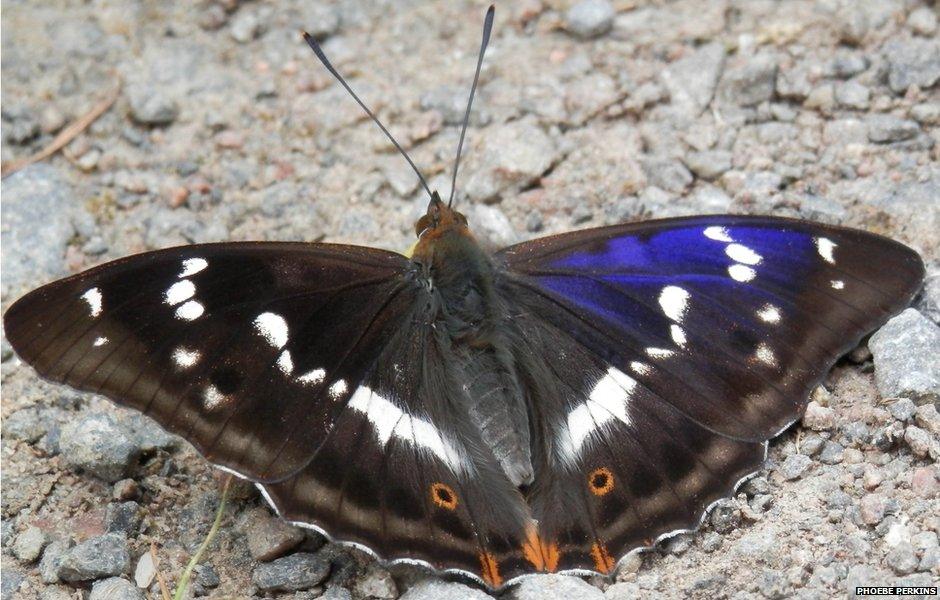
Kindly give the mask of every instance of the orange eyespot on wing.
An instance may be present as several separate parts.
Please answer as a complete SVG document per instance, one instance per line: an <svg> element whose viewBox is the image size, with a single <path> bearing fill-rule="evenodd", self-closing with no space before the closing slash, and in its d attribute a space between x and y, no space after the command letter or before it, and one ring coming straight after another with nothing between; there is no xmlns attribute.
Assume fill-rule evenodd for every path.
<svg viewBox="0 0 940 600"><path fill-rule="evenodd" d="M481 576L486 583L493 588L497 588L501 587L503 580L499 573L498 564L493 555L487 552L481 552L479 556L481 567Z"/></svg>
<svg viewBox="0 0 940 600"><path fill-rule="evenodd" d="M451 487L441 482L436 482L431 485L430 492L432 501L438 506L447 510L455 510L458 504L458 499L457 495Z"/></svg>
<svg viewBox="0 0 940 600"><path fill-rule="evenodd" d="M615 564L605 545L599 542L595 542L592 546L591 551L591 555L594 561L597 571L607 574L612 570Z"/></svg>
<svg viewBox="0 0 940 600"><path fill-rule="evenodd" d="M608 493L614 489L614 477L611 471L605 467L601 467L591 472L588 477L588 486L592 493L598 496L602 496Z"/></svg>

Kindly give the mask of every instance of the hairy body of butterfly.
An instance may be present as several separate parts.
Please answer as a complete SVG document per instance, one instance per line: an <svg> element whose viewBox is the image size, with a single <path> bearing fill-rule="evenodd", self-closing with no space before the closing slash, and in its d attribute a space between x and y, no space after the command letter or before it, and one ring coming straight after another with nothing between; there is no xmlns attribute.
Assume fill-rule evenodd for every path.
<svg viewBox="0 0 940 600"><path fill-rule="evenodd" d="M696 528L709 504L728 495L765 460L766 441L800 417L810 392L840 355L852 348L862 336L905 306L919 287L925 270L916 252L873 234L790 219L736 216L689 217L588 230L534 240L488 255L475 243L463 217L435 197L417 228L421 237L412 257L366 248L325 244L245 243L199 245L163 250L122 259L45 286L18 300L4 316L5 333L16 352L42 375L140 410L193 443L210 461L253 481L282 517L368 549L386 559L417 562L470 575L495 589L533 572L610 573L624 554L676 531Z"/></svg>

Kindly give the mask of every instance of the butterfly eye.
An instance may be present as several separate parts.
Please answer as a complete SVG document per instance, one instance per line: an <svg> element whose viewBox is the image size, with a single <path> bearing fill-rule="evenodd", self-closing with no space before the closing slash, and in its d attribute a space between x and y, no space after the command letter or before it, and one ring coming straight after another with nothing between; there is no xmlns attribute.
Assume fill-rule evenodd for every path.
<svg viewBox="0 0 940 600"><path fill-rule="evenodd" d="M415 233L419 238L425 230L429 228L430 224L430 219L428 214L421 216L415 225Z"/></svg>
<svg viewBox="0 0 940 600"><path fill-rule="evenodd" d="M588 477L588 484L591 491L598 496L602 496L610 492L614 486L614 480L613 475L609 469L602 467L591 472Z"/></svg>
<svg viewBox="0 0 940 600"><path fill-rule="evenodd" d="M458 504L457 496L453 489L444 483L437 482L431 485L431 495L432 501L438 506L450 510L454 510Z"/></svg>

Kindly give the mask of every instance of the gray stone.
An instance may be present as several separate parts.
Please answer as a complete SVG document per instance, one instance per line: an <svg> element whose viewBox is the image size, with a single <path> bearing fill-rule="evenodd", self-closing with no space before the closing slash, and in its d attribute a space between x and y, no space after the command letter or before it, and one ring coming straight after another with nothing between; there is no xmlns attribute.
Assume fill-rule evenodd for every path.
<svg viewBox="0 0 940 600"><path fill-rule="evenodd" d="M110 413L90 413L79 417L65 426L61 432L60 445L63 455L70 466L85 470L108 482L114 482L125 477L136 463L141 450L131 435Z"/></svg>
<svg viewBox="0 0 940 600"><path fill-rule="evenodd" d="M919 458L924 458L930 455L936 455L940 459L940 451L938 451L938 444L937 440L924 430L911 424L905 429L904 436L904 440L910 448L912 453Z"/></svg>
<svg viewBox="0 0 940 600"><path fill-rule="evenodd" d="M90 593L89 600L146 600L144 593L129 581L118 577L114 577L95 582Z"/></svg>
<svg viewBox="0 0 940 600"><path fill-rule="evenodd" d="M812 463L812 459L808 456L801 454L788 455L779 468L781 475L787 480L792 480L800 478L810 467Z"/></svg>
<svg viewBox="0 0 940 600"><path fill-rule="evenodd" d="M716 532L723 534L729 533L740 525L741 517L740 512L732 501L725 499L718 502L713 508L709 516L709 521Z"/></svg>
<svg viewBox="0 0 940 600"><path fill-rule="evenodd" d="M894 547L887 555L885 560L889 567L900 575L906 575L914 572L919 563L913 546L907 542L901 542Z"/></svg>
<svg viewBox="0 0 940 600"><path fill-rule="evenodd" d="M85 581L128 574L130 570L130 554L126 536L119 534L109 533L88 540L70 549L62 556L57 569L57 575L62 581L71 582Z"/></svg>
<svg viewBox="0 0 940 600"><path fill-rule="evenodd" d="M934 10L926 6L922 6L913 10L908 17L907 24L914 33L926 37L932 36L937 32L938 24L938 18Z"/></svg>
<svg viewBox="0 0 940 600"><path fill-rule="evenodd" d="M635 600L644 596L643 592L638 584L633 582L620 582L612 585L605 591L604 596L605 600Z"/></svg>
<svg viewBox="0 0 940 600"><path fill-rule="evenodd" d="M940 397L940 361L937 357L937 350L940 346L940 328L914 309L909 308L889 321L871 337L869 343L874 359L876 385L884 398L903 397L912 399L917 403L937 402Z"/></svg>
<svg viewBox="0 0 940 600"><path fill-rule="evenodd" d="M390 600L399 596L397 586L389 571L377 564L371 564L355 583L353 590L358 597L365 597Z"/></svg>
<svg viewBox="0 0 940 600"><path fill-rule="evenodd" d="M13 553L19 560L31 563L39 558L43 549L48 542L48 539L45 533L37 527L29 527L25 530L17 535L13 543Z"/></svg>
<svg viewBox="0 0 940 600"><path fill-rule="evenodd" d="M839 443L827 440L817 458L821 462L825 464L837 464L843 462L844 452L844 447Z"/></svg>
<svg viewBox="0 0 940 600"><path fill-rule="evenodd" d="M491 596L480 590L458 583L430 579L420 582L401 596L399 600L492 600Z"/></svg>
<svg viewBox="0 0 940 600"><path fill-rule="evenodd" d="M869 108L871 94L869 88L855 81L847 81L835 87L835 99L838 105L845 108L860 110L865 110Z"/></svg>
<svg viewBox="0 0 940 600"><path fill-rule="evenodd" d="M67 271L64 259L66 248L75 231L74 223L75 215L85 211L75 199L67 183L57 170L45 164L33 164L5 178L3 182L3 204L0 243L5 249L0 260L3 276L2 287L4 297L11 292L65 275Z"/></svg>
<svg viewBox="0 0 940 600"><path fill-rule="evenodd" d="M833 76L839 78L849 78L865 71L869 66L869 60L864 56L855 52L847 54L842 54L833 59L829 67L829 69Z"/></svg>
<svg viewBox="0 0 940 600"><path fill-rule="evenodd" d="M468 221L472 224L474 233L484 240L487 244L494 248L498 248L513 244L518 241L518 237L510 221L503 211L497 206L473 205L467 212Z"/></svg>
<svg viewBox="0 0 940 600"><path fill-rule="evenodd" d="M654 157L642 160L641 163L643 170L647 177L649 184L673 193L683 192L693 181L693 176L681 162L675 159Z"/></svg>
<svg viewBox="0 0 940 600"><path fill-rule="evenodd" d="M707 150L698 152L692 152L687 155L684 160L685 164L696 176L709 180L713 180L718 178L732 167L732 152L724 150Z"/></svg>
<svg viewBox="0 0 940 600"><path fill-rule="evenodd" d="M719 97L726 102L742 106L753 106L771 99L774 93L777 68L777 61L775 57L765 54L761 54L750 58L747 62L727 69L719 85Z"/></svg>
<svg viewBox="0 0 940 600"><path fill-rule="evenodd" d="M466 106L468 99L468 91L465 86L443 85L432 89L421 96L420 103L423 110L434 110L440 113L445 124L452 125L461 125L465 116ZM486 100L478 89L473 106L471 107L470 124L476 127L480 127L489 123L492 119L491 115L485 110Z"/></svg>
<svg viewBox="0 0 940 600"><path fill-rule="evenodd" d="M4 565L0 571L0 600L14 600L17 592L25 579L25 574L18 570Z"/></svg>
<svg viewBox="0 0 940 600"><path fill-rule="evenodd" d="M179 110L177 102L168 96L167 92L155 86L145 85L135 85L128 88L127 93L132 119L139 124L150 126L165 126L174 122L178 116Z"/></svg>
<svg viewBox="0 0 940 600"><path fill-rule="evenodd" d="M910 111L911 117L922 125L936 125L940 124L940 102L928 102L913 106Z"/></svg>
<svg viewBox="0 0 940 600"><path fill-rule="evenodd" d="M770 569L764 569L761 574L758 580L758 588L763 596L768 599L777 600L787 597L789 590L789 585L784 574L782 572Z"/></svg>
<svg viewBox="0 0 940 600"><path fill-rule="evenodd" d="M866 586L877 586L884 585L890 578L888 573L869 565L855 565L849 569L845 579L845 590L847 597L853 600L860 598L864 598L864 596L857 596L855 592L857 587Z"/></svg>
<svg viewBox="0 0 940 600"><path fill-rule="evenodd" d="M867 119L869 140L875 143L890 143L908 140L916 136L921 130L917 122L911 120L901 119L891 115L881 114L872 115Z"/></svg>
<svg viewBox="0 0 940 600"><path fill-rule="evenodd" d="M300 529L272 516L262 509L252 512L246 528L246 535L249 551L254 560L269 561L284 555L302 542L304 538L304 534Z"/></svg>
<svg viewBox="0 0 940 600"><path fill-rule="evenodd" d="M47 433L50 427L54 425L58 414L55 410L41 406L32 406L19 410L3 419L2 426L3 435L10 438L24 441L30 443L35 443Z"/></svg>
<svg viewBox="0 0 940 600"><path fill-rule="evenodd" d="M142 521L142 517L139 504L133 501L116 503L109 503L106 509L105 516L105 526L108 532L129 535L136 533Z"/></svg>
<svg viewBox="0 0 940 600"><path fill-rule="evenodd" d="M39 564L39 571L41 580L45 583L55 583L60 581L58 570L62 560L74 544L68 539L63 541L54 541L46 547Z"/></svg>
<svg viewBox="0 0 940 600"><path fill-rule="evenodd" d="M3 128L5 140L14 145L22 145L26 144L39 136L41 130L39 121L30 114L17 118Z"/></svg>
<svg viewBox="0 0 940 600"><path fill-rule="evenodd" d="M882 52L888 64L888 83L891 90L898 94L904 94L910 86L916 85L922 89L927 89L933 86L940 78L940 42L934 39L930 40L914 39L910 40L891 40L883 46Z"/></svg>
<svg viewBox="0 0 940 600"><path fill-rule="evenodd" d="M940 436L940 414L934 404L925 404L916 408L915 420L918 426L933 434L935 436Z"/></svg>
<svg viewBox="0 0 940 600"><path fill-rule="evenodd" d="M516 586L510 589L506 597L511 600L544 600L548 598L563 598L567 600L604 600L604 595L601 591L578 578L551 574L552 575L539 575L524 579Z"/></svg>
<svg viewBox="0 0 940 600"><path fill-rule="evenodd" d="M467 167L461 171L468 174L462 188L471 201L484 202L495 200L502 194L513 193L536 182L558 159L559 151L555 143L532 118L527 118L502 125L481 138L481 144L467 155Z"/></svg>
<svg viewBox="0 0 940 600"><path fill-rule="evenodd" d="M338 7L328 5L321 3L301 3L302 8L301 23L303 23L304 30L320 42L335 34L339 31L342 22L341 13Z"/></svg>
<svg viewBox="0 0 940 600"><path fill-rule="evenodd" d="M910 399L902 398L889 405L888 409L894 418L900 421L905 422L911 420L916 413L917 407Z"/></svg>
<svg viewBox="0 0 940 600"><path fill-rule="evenodd" d="M135 412L127 411L121 415L120 424L126 428L141 452L146 453L161 449L169 449L177 447L181 442L180 438L165 431L161 426L148 416Z"/></svg>
<svg viewBox="0 0 940 600"><path fill-rule="evenodd" d="M663 84L669 92L670 102L682 112L696 117L703 112L712 100L725 59L726 51L721 43L713 42L704 45L669 65L661 74Z"/></svg>
<svg viewBox="0 0 940 600"><path fill-rule="evenodd" d="M347 589L337 586L328 586L319 600L353 600L352 593Z"/></svg>
<svg viewBox="0 0 940 600"><path fill-rule="evenodd" d="M872 493L863 496L859 503L861 520L865 525L874 526L881 522L884 518L886 510L886 498L881 494Z"/></svg>
<svg viewBox="0 0 940 600"><path fill-rule="evenodd" d="M321 554L297 553L270 562L259 564L252 573L252 581L261 592L294 591L309 589L321 583L328 576L330 569L330 560Z"/></svg>
<svg viewBox="0 0 940 600"><path fill-rule="evenodd" d="M232 38L240 43L248 43L260 36L264 29L263 24L256 11L241 9L231 22L230 31Z"/></svg>
<svg viewBox="0 0 940 600"><path fill-rule="evenodd" d="M819 404L815 401L811 401L807 406L802 421L804 426L816 431L826 431L831 429L834 425L835 419L833 409Z"/></svg>
<svg viewBox="0 0 940 600"><path fill-rule="evenodd" d="M582 39L588 39L600 36L610 31L615 14L612 4L606 0L581 0L569 8L565 16L565 29L574 35Z"/></svg>

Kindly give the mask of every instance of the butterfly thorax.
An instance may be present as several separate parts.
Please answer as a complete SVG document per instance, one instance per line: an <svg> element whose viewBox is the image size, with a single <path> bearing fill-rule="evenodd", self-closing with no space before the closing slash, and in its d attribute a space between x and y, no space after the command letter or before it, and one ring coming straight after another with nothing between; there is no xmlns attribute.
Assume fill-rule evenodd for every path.
<svg viewBox="0 0 940 600"><path fill-rule="evenodd" d="M419 222L420 238L412 258L431 296L430 315L439 333L438 343L445 348L448 356L447 367L454 370L454 381L463 381L468 413L505 472L517 486L531 483L532 473L528 415L509 345L512 328L507 311L495 289L496 275L492 261L470 232L463 215L441 204L432 214L433 203L428 215Z"/></svg>

